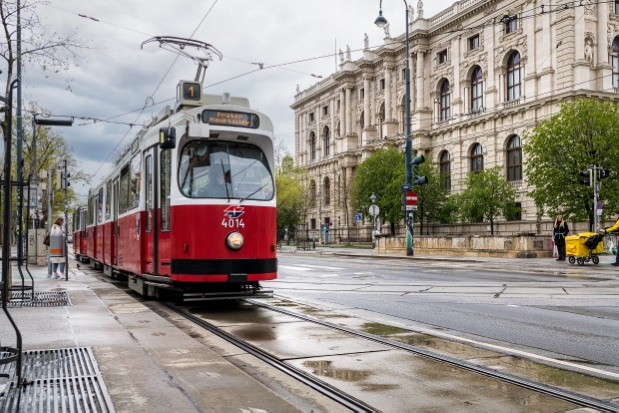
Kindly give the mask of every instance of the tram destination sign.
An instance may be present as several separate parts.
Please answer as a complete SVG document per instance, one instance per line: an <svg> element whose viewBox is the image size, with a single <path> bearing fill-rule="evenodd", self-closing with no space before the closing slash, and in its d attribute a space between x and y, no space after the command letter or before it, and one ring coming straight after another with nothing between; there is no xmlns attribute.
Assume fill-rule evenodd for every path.
<svg viewBox="0 0 619 413"><path fill-rule="evenodd" d="M259 116L255 114L246 113L229 111L209 110L204 110L202 113L202 119L204 123L215 125L233 126L256 129L259 127L260 123Z"/></svg>

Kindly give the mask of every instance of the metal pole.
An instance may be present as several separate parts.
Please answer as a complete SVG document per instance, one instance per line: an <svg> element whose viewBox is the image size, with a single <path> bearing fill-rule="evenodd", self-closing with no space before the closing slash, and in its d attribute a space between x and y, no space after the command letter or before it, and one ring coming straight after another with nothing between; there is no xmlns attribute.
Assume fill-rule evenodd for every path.
<svg viewBox="0 0 619 413"><path fill-rule="evenodd" d="M34 113L32 117L33 139L33 144L32 142L33 148L33 157L31 169L32 169L31 174L35 184L36 185L38 181L37 170L36 161L37 163L36 141L36 120L35 115Z"/></svg>
<svg viewBox="0 0 619 413"><path fill-rule="evenodd" d="M12 106L13 88L20 79L15 79L10 84L6 116L7 128L7 136L5 136L5 161L4 165L3 204L2 265L2 279L3 283L2 296L2 306L4 311L12 325L16 333L16 341L18 352L16 366L16 370L18 381L18 385L21 385L22 363L22 339L20 331L8 312L6 306L8 298L10 263L11 254L10 247L11 200L12 196L11 185L11 159L12 137Z"/></svg>
<svg viewBox="0 0 619 413"><path fill-rule="evenodd" d="M52 186L52 169L51 164L48 169L48 215L47 222L48 232L51 232L52 222L53 224L52 217L52 195L53 191ZM52 276L52 268L49 249L48 247L47 252L48 276Z"/></svg>
<svg viewBox="0 0 619 413"><path fill-rule="evenodd" d="M597 189L598 191L597 184L597 178L596 180L598 167L594 165L593 168L593 178L592 176L593 182L594 191L593 210L593 226L592 230L593 232L597 231L597 195L598 197Z"/></svg>
<svg viewBox="0 0 619 413"><path fill-rule="evenodd" d="M406 0L404 0L405 5L406 27L406 100L406 162L405 168L406 176L406 183L412 190L412 150L411 127L410 100L411 102L410 83L410 75L409 58L410 54L409 41L409 31L408 8ZM406 236L407 252L408 256L414 256L413 233L413 215L412 211L406 211L406 224L407 232Z"/></svg>
<svg viewBox="0 0 619 413"><path fill-rule="evenodd" d="M23 165L22 148L23 141L22 137L23 133L22 116L22 85L21 83L22 71L21 42L22 44L21 33L21 7L20 0L17 0L17 43L16 47L17 51L17 66L16 77L18 81L17 88L16 126L16 151L17 163L16 167L17 173L17 181L21 183L22 179L22 163ZM18 236L17 245L18 251L23 251L22 217L23 213L23 201L22 197L18 197L17 220ZM23 187L18 186L19 190L23 192ZM19 252L17 257L21 258Z"/></svg>
<svg viewBox="0 0 619 413"><path fill-rule="evenodd" d="M68 281L68 233L69 235L68 228L68 186L67 161L65 157L64 164L64 175L63 179L65 200L64 198L64 207L65 229L64 243L65 265L65 281Z"/></svg>

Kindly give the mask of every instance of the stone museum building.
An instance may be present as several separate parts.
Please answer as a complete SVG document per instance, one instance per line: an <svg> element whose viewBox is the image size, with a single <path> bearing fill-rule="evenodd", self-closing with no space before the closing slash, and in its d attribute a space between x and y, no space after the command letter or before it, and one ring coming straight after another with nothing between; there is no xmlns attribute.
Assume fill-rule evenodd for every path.
<svg viewBox="0 0 619 413"><path fill-rule="evenodd" d="M368 22L368 35L383 38L381 47L371 47L366 33L364 50L353 53L340 51L340 70L306 90L297 90L292 108L295 113L296 164L307 169L307 185L311 202L307 221L310 229L319 230L328 221L336 228L355 225L355 213L347 201L347 194L357 166L374 151L387 145L402 147L405 141L405 66L409 61L411 88L411 129L414 153L431 156L448 177L442 183L451 192L463 190L461 182L468 172L503 165L506 180L516 188L523 211L520 220L511 224L512 232L535 231L536 208L530 199L522 165L523 134L558 111L560 102L582 96L616 99L619 88L619 3L606 3L528 0L524 1L462 0L432 17L423 18L423 5L419 2L416 15L412 7L409 12L410 55L406 55L404 34L391 36L388 25L382 30ZM406 17L400 14L385 16L392 20ZM353 49L361 48L363 33L359 33L359 46L353 45Z"/></svg>

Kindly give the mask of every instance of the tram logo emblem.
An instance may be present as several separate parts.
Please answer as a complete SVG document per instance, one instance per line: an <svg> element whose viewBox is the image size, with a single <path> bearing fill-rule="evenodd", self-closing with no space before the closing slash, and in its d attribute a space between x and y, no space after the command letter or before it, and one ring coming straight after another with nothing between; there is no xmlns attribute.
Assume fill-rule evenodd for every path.
<svg viewBox="0 0 619 413"><path fill-rule="evenodd" d="M231 206L224 210L224 215L230 218L234 218L234 219L238 218L244 214L244 207L236 206Z"/></svg>

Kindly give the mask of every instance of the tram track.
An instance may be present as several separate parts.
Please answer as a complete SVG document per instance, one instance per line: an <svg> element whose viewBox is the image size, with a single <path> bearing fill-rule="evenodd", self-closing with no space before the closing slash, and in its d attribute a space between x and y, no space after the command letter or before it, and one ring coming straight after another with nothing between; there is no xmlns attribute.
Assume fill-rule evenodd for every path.
<svg viewBox="0 0 619 413"><path fill-rule="evenodd" d="M333 323L310 316L249 299L244 301L265 309L316 324L377 343L410 353L457 368L472 372L510 384L569 402L582 407L592 408L604 412L619 412L619 405L574 392L506 373L490 368L413 346Z"/></svg>
<svg viewBox="0 0 619 413"><path fill-rule="evenodd" d="M174 304L173 303L160 301L161 305L234 345L264 362L296 379L315 390L321 394L339 403L343 406L355 412L379 412L379 410L348 394L306 372L278 359L272 355L257 347L252 345L217 327L210 323L188 313Z"/></svg>
<svg viewBox="0 0 619 413"><path fill-rule="evenodd" d="M423 357L430 360L446 364L452 367L472 372L545 395L566 401L578 406L592 408L604 412L619 412L619 406L610 402L517 376L441 354L350 328L252 299L245 299L244 301L261 308L325 327ZM351 410L357 412L378 412L379 410L348 394L306 372L283 361L256 346L244 341L206 321L187 312L171 302L158 301L161 305L197 325L203 328L266 363L307 385L311 388Z"/></svg>

